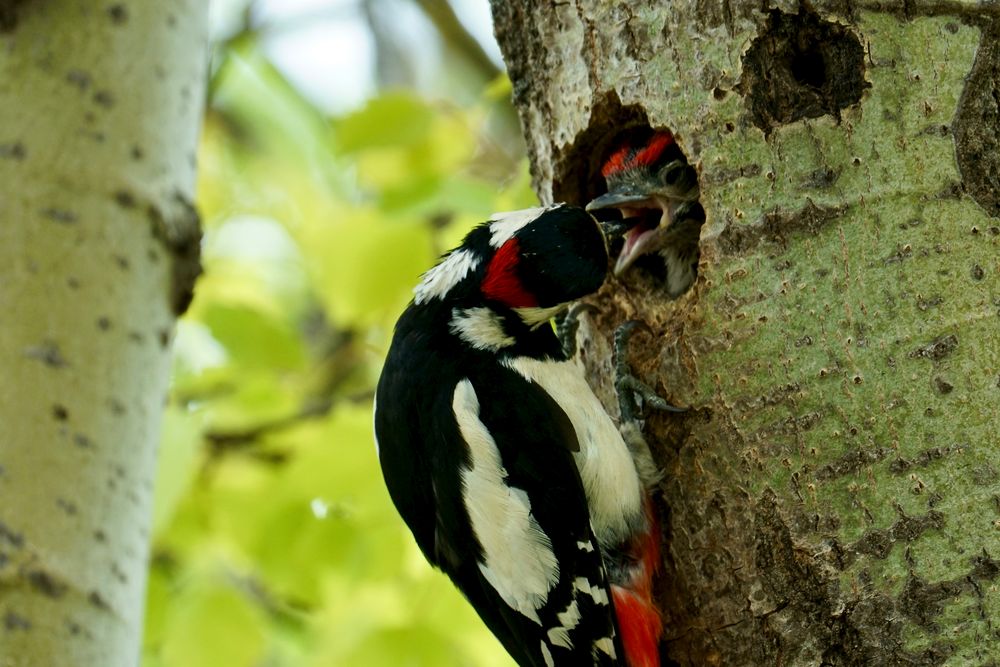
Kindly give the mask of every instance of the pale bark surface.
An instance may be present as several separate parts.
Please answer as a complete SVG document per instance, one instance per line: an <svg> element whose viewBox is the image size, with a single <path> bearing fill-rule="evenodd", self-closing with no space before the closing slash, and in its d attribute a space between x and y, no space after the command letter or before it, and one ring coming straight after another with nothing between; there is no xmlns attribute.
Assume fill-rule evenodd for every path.
<svg viewBox="0 0 1000 667"><path fill-rule="evenodd" d="M1000 45L1000 9L972 2L662 2L493 0L493 10L530 151L536 188L542 200L584 203L604 190L597 168L618 134L636 123L671 129L698 170L707 217L698 282L675 302L641 275L610 283L594 301L601 311L580 344L607 399L607 341L614 325L632 317L647 322L655 334L633 340L631 365L675 404L693 406L685 415L652 415L646 426L665 477L661 486L667 542L660 590L666 623L665 657L681 665L988 665L1000 664L1000 194Z"/></svg>
<svg viewBox="0 0 1000 667"><path fill-rule="evenodd" d="M197 270L198 222L192 206L195 156L206 69L207 7L201 0L96 3L71 0L0 2L0 370L0 665L13 666L127 667L138 664L156 446L169 368L169 347L175 316L186 307Z"/></svg>

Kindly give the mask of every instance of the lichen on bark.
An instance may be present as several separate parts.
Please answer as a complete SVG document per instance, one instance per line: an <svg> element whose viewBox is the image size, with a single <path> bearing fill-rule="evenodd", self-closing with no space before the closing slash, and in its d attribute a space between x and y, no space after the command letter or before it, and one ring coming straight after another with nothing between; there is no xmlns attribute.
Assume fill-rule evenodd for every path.
<svg viewBox="0 0 1000 667"><path fill-rule="evenodd" d="M640 318L656 333L632 345L632 366L675 404L693 407L682 416L651 414L645 424L665 480L659 489L668 540L660 591L667 628L663 656L682 665L988 664L1000 658L1000 625L996 411L1000 355L1000 231L995 220L996 170L989 167L998 128L996 60L999 12L993 6L954 2L604 3L592 0L557 3L493 1L497 35L508 64L540 200L584 203L602 187L597 169L615 135L634 123L670 129L698 171L707 220L702 232L699 277L693 290L672 302L653 283L609 282L593 300L600 312L581 327L591 378L613 413L608 366L601 356L613 327L625 319Z"/></svg>

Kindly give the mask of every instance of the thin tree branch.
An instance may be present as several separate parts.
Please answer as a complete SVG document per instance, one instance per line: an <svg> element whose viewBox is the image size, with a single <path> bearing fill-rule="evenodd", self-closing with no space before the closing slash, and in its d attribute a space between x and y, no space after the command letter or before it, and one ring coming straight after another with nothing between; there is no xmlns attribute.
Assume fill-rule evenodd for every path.
<svg viewBox="0 0 1000 667"><path fill-rule="evenodd" d="M454 49L481 74L485 81L491 81L501 74L502 70L489 56L478 41L468 31L458 18L448 0L413 0L432 23L446 45Z"/></svg>

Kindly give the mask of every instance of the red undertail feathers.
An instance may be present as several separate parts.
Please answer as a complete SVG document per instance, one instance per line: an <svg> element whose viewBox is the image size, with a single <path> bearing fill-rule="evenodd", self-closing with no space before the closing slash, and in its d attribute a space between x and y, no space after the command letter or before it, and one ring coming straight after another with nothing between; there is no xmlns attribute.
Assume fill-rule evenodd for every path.
<svg viewBox="0 0 1000 667"><path fill-rule="evenodd" d="M662 619L653 599L653 577L660 564L660 526L648 498L645 503L650 529L637 540L633 547L637 559L629 581L623 585L612 584L611 590L628 667L660 667L659 646L662 630Z"/></svg>

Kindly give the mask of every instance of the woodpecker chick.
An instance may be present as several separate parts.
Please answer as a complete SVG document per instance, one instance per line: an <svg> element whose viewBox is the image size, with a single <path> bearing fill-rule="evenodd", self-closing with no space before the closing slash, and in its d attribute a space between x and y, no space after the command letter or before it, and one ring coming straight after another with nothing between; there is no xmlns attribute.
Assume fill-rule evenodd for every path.
<svg viewBox="0 0 1000 667"><path fill-rule="evenodd" d="M521 667L657 667L661 620L652 600L651 582L659 557L660 534L647 488L628 445L585 380L582 364L566 355L548 320L604 283L608 262L606 242L597 222L581 209L560 205L496 215L475 229L422 278L411 303L399 319L376 393L375 432L381 468L392 500L426 558L449 576Z"/></svg>
<svg viewBox="0 0 1000 667"><path fill-rule="evenodd" d="M654 263L643 263L655 273L662 273L668 294L675 298L688 289L696 277L700 229L705 219L705 211L698 202L699 192L696 172L683 155L670 132L661 131L639 146L623 145L608 158L602 169L608 191L587 204L587 211L616 208L631 226L625 234L623 246L614 266L615 276L621 276L641 257L655 253L659 258L659 267Z"/></svg>

